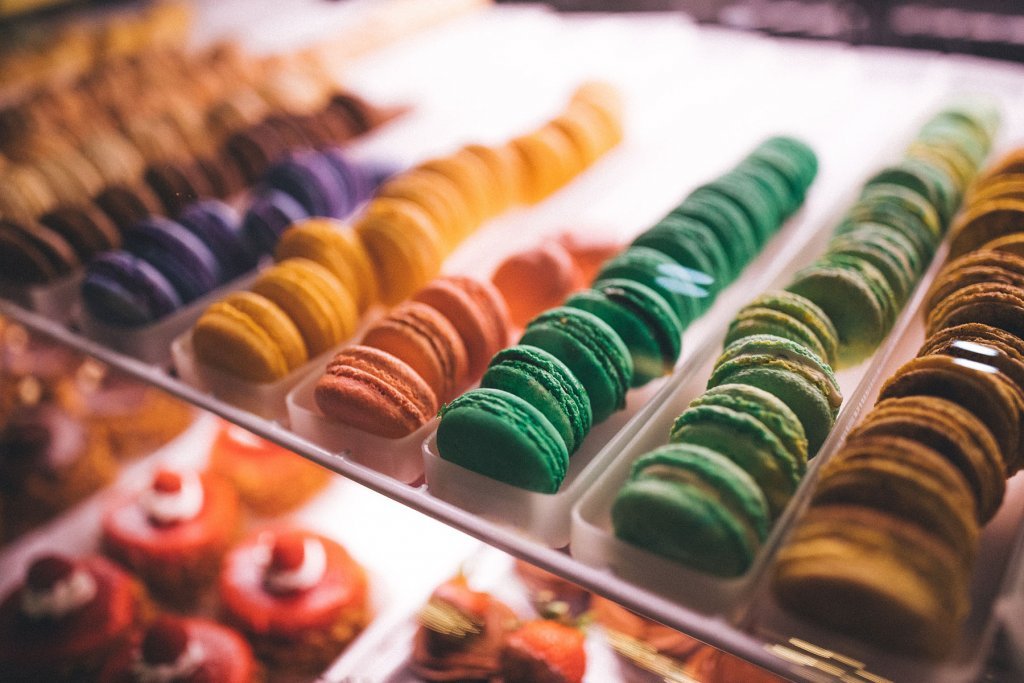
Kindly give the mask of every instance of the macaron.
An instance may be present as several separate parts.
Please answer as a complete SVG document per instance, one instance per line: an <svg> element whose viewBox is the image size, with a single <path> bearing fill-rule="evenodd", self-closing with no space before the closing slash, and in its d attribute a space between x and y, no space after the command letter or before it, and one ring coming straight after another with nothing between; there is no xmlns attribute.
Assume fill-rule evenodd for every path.
<svg viewBox="0 0 1024 683"><path fill-rule="evenodd" d="M857 273L868 286L879 305L883 315L884 332L888 332L894 323L903 303L899 298L883 272L866 259L853 254L828 252L817 262L823 265L836 267Z"/></svg>
<svg viewBox="0 0 1024 683"><path fill-rule="evenodd" d="M151 216L134 225L126 234L124 244L126 250L147 261L163 274L175 288L184 303L188 303L213 290L222 280L221 267L212 251L196 236L177 222L158 216Z"/></svg>
<svg viewBox="0 0 1024 683"><path fill-rule="evenodd" d="M989 282L1006 284L1024 288L1024 258L1010 253L982 249L971 252L948 262L937 275L928 292L925 303L925 311L931 311L942 301L955 292L967 286Z"/></svg>
<svg viewBox="0 0 1024 683"><path fill-rule="evenodd" d="M122 236L107 216L91 204L60 205L53 210L39 217L39 223L59 234L72 246L80 260L84 261L100 252L121 247Z"/></svg>
<svg viewBox="0 0 1024 683"><path fill-rule="evenodd" d="M535 346L546 350L564 363L586 389L590 402L594 423L600 422L625 406L625 394L631 383L633 371L631 357L622 340L609 325L593 314L574 308L558 307L541 314L529 323L519 343Z"/></svg>
<svg viewBox="0 0 1024 683"><path fill-rule="evenodd" d="M824 505L811 508L797 523L793 532L778 554L772 580L773 592L783 607L815 623L871 643L887 651L939 660L954 649L960 622L967 611L967 569L955 552L929 531L915 523L875 510L856 506Z"/></svg>
<svg viewBox="0 0 1024 683"><path fill-rule="evenodd" d="M794 493L805 470L805 462L785 446L766 425L749 413L718 404L705 403L690 406L677 417L670 430L670 441L706 447L724 455L735 463L755 481L764 495L773 519L780 514Z"/></svg>
<svg viewBox="0 0 1024 683"><path fill-rule="evenodd" d="M522 158L509 144L493 146L478 144L469 144L462 149L467 153L474 155L481 160L490 172L490 179L493 184L491 190L499 207L509 208L521 201L522 183L522 178L524 171Z"/></svg>
<svg viewBox="0 0 1024 683"><path fill-rule="evenodd" d="M825 336L832 346L825 346L816 330L797 317L768 304L783 302L790 303L788 299L782 299L776 295L759 297L739 311L730 324L723 344L727 346L739 339L755 335L766 334L789 339L802 345L831 365L835 360L838 342L830 321L813 303L796 294L785 292L794 299L793 304L802 308L804 302L815 308L803 308L810 314L809 319L820 323L818 332L831 332L831 336Z"/></svg>
<svg viewBox="0 0 1024 683"><path fill-rule="evenodd" d="M595 285L605 280L616 279L631 280L647 287L655 292L667 302L683 326L687 326L709 307L713 299L709 287L713 281L711 277L684 268L662 253L648 247L632 246L605 264L598 273Z"/></svg>
<svg viewBox="0 0 1024 683"><path fill-rule="evenodd" d="M686 198L666 216L680 216L695 220L712 230L725 251L731 267L729 282L736 278L746 264L750 262L757 253L758 243L755 230L744 213L725 197L714 193L692 194Z"/></svg>
<svg viewBox="0 0 1024 683"><path fill-rule="evenodd" d="M1020 257L1024 257L1024 232L1020 232L1002 236L994 239L984 244L980 249L996 251L1013 254Z"/></svg>
<svg viewBox="0 0 1024 683"><path fill-rule="evenodd" d="M382 350L365 346L356 345L343 348L330 362L314 389L314 399L321 413L330 420L347 424L366 432L389 438L400 438L410 434L431 420L437 412L437 399L431 388L414 369L400 359Z"/></svg>
<svg viewBox="0 0 1024 683"><path fill-rule="evenodd" d="M972 493L977 513L976 522L983 525L994 516L1004 498L1006 468L997 443L983 423L970 411L951 401L931 396L908 396L883 400L872 409L862 423L850 433L849 438L866 437L897 437L905 440L910 439L931 449L941 455L962 474Z"/></svg>
<svg viewBox="0 0 1024 683"><path fill-rule="evenodd" d="M856 244L868 245L887 252L902 265L906 264L912 280L916 282L917 278L922 274L928 261L922 260L919 252L914 243L901 233L879 223L865 222L844 222L836 230L829 245L835 244L840 251L844 245Z"/></svg>
<svg viewBox="0 0 1024 683"><path fill-rule="evenodd" d="M507 306L513 325L523 327L535 316L562 303L570 294L584 284L579 271L568 250L557 241L547 240L534 247L513 254L501 262L491 276L491 281L501 294Z"/></svg>
<svg viewBox="0 0 1024 683"><path fill-rule="evenodd" d="M726 252L719 238L714 231L701 221L681 215L669 215L651 228L643 232L633 241L632 245L651 248L668 256L679 265L710 277L713 281L707 285L710 290L717 293L733 278L733 268Z"/></svg>
<svg viewBox="0 0 1024 683"><path fill-rule="evenodd" d="M441 238L429 215L412 202L403 200L378 198L370 202L362 214L356 220L354 228L369 255L378 276L382 301L389 306L404 300L438 273L444 254Z"/></svg>
<svg viewBox="0 0 1024 683"><path fill-rule="evenodd" d="M841 224L835 229L835 235L842 235L865 223L881 225L902 236L914 246L914 257L920 263L928 263L933 255L938 242L935 230L927 225L914 210L914 206L884 197L868 197L860 200L849 209Z"/></svg>
<svg viewBox="0 0 1024 683"><path fill-rule="evenodd" d="M427 214L441 238L446 251L451 251L471 232L475 224L465 199L454 182L446 176L438 173L430 173L414 169L398 175L382 184L376 195L381 198L389 198L409 201L416 205Z"/></svg>
<svg viewBox="0 0 1024 683"><path fill-rule="evenodd" d="M297 257L314 261L329 270L355 298L358 310L362 312L379 301L379 284L367 251L352 227L336 219L326 218L310 218L294 223L283 232L274 250L275 259L280 260Z"/></svg>
<svg viewBox="0 0 1024 683"><path fill-rule="evenodd" d="M811 301L826 314L838 334L839 344L836 356L837 368L854 365L870 355L883 339L888 327L885 310L881 301L863 274L857 270L834 265L816 264L797 272L793 279L786 289Z"/></svg>
<svg viewBox="0 0 1024 683"><path fill-rule="evenodd" d="M956 217L950 229L950 239L949 258L955 258L978 248L994 239L1021 232L1021 225L1024 218L1024 200L1012 198L1005 198L978 203L967 207Z"/></svg>
<svg viewBox="0 0 1024 683"><path fill-rule="evenodd" d="M70 243L54 230L38 222L24 223L0 218L0 279L21 285L30 284L42 284L71 273L79 263L79 259Z"/></svg>
<svg viewBox="0 0 1024 683"><path fill-rule="evenodd" d="M92 317L109 325L132 327L149 324L175 311L183 305L180 295L167 278L146 260L122 250L112 250L96 256L88 265L81 289L83 304Z"/></svg>
<svg viewBox="0 0 1024 683"><path fill-rule="evenodd" d="M217 199L205 199L186 206L178 215L177 222L201 240L215 256L220 266L223 282L255 268L257 255L243 235L240 215L232 207Z"/></svg>
<svg viewBox="0 0 1024 683"><path fill-rule="evenodd" d="M538 203L563 185L579 170L577 154L570 138L559 128L552 126L542 126L532 132L512 139L509 144L522 160L523 182L521 195L526 202L531 204Z"/></svg>
<svg viewBox="0 0 1024 683"><path fill-rule="evenodd" d="M738 466L715 450L692 444L672 444L643 455L632 466L629 479L617 494L611 510L612 525L618 538L701 571L718 576L739 576L749 568L767 536L771 519L767 502L754 480Z"/></svg>
<svg viewBox="0 0 1024 683"><path fill-rule="evenodd" d="M150 216L160 215L163 211L159 200L153 192L145 185L137 183L117 183L106 185L102 191L94 197L94 202L110 219L122 234L126 232L136 223Z"/></svg>
<svg viewBox="0 0 1024 683"><path fill-rule="evenodd" d="M293 196L281 191L272 189L263 191L256 196L247 208L242 223L242 232L246 240L258 254L267 254L272 252L284 231L291 225L308 217L308 212Z"/></svg>
<svg viewBox="0 0 1024 683"><path fill-rule="evenodd" d="M808 456L813 457L829 434L842 401L842 396L831 369L817 356L799 344L788 339L767 335L756 335L739 339L728 346L717 361L707 385L709 389L725 384L745 384L762 389L780 398L800 418L808 443Z"/></svg>
<svg viewBox="0 0 1024 683"><path fill-rule="evenodd" d="M335 171L320 153L313 151L296 152L286 158L271 165L263 176L262 183L268 187L284 192L294 197L310 216L340 218L348 214L355 206L355 198L348 195L347 187L341 184Z"/></svg>
<svg viewBox="0 0 1024 683"><path fill-rule="evenodd" d="M779 226L780 220L779 209L770 202L748 178L729 173L699 187L691 193L690 197L698 197L708 193L718 195L730 202L743 213L746 224L752 226L754 240L758 247L763 246Z"/></svg>
<svg viewBox="0 0 1024 683"><path fill-rule="evenodd" d="M660 295L644 285L625 279L607 279L599 282L594 288L583 290L566 299L565 306L590 312L608 324L621 339L629 351L633 366L632 387L641 386L654 379L670 373L681 352L683 327L673 311Z"/></svg>
<svg viewBox="0 0 1024 683"><path fill-rule="evenodd" d="M358 323L359 317L353 297L329 271L318 264L306 259L295 258L283 261L262 272L250 289L270 300L288 315L300 332L310 357L314 357L352 336Z"/></svg>
<svg viewBox="0 0 1024 683"><path fill-rule="evenodd" d="M542 413L561 436L570 455L579 448L592 425L592 414L588 394L581 383L565 364L543 349L522 344L507 348L497 353L491 361L480 382L481 387L502 390L519 396Z"/></svg>
<svg viewBox="0 0 1024 683"><path fill-rule="evenodd" d="M508 344L511 325L509 312L499 291L487 281L461 276L443 276L433 280L413 295L412 299L430 306L442 314L457 331L465 346L467 357L467 376L470 382L481 376L492 356Z"/></svg>
<svg viewBox="0 0 1024 683"><path fill-rule="evenodd" d="M912 359L899 368L884 384L879 394L879 400L909 396L933 396L951 401L970 411L986 425L999 445L1004 461L1008 463L1016 462L1020 441L1021 418L1018 398L1005 380L991 372L991 368L978 362L941 355L929 355Z"/></svg>
<svg viewBox="0 0 1024 683"><path fill-rule="evenodd" d="M944 328L967 323L980 323L1001 329L1020 338L1024 337L1024 288L998 282L982 282L959 289L937 303L926 315L926 333L930 335Z"/></svg>
<svg viewBox="0 0 1024 683"><path fill-rule="evenodd" d="M861 433L849 437L840 451L823 467L814 491L812 505L851 505L878 510L898 518L916 523L936 536L955 551L965 565L971 565L976 554L978 538L977 507L969 486L962 473L938 452L917 440L889 435L869 435Z"/></svg>
<svg viewBox="0 0 1024 683"><path fill-rule="evenodd" d="M562 437L541 412L519 396L498 389L480 388L464 393L442 409L437 432L437 446L440 457L464 468L513 486L540 493L555 493L561 485L568 467L568 452Z"/></svg>
<svg viewBox="0 0 1024 683"><path fill-rule="evenodd" d="M307 348L299 329L285 311L269 299L256 293L243 291L232 293L208 307L197 321L192 331L192 343L196 357L202 364L250 382L269 383L283 377L306 362L309 356Z"/></svg>
<svg viewBox="0 0 1024 683"><path fill-rule="evenodd" d="M926 199L938 214L938 218L943 224L951 218L955 208L957 199L956 188L949 185L933 166L917 159L905 158L897 164L882 169L865 182L865 188L883 184L904 187Z"/></svg>
<svg viewBox="0 0 1024 683"><path fill-rule="evenodd" d="M440 175L450 180L460 194L464 205L468 210L471 221L465 228L473 229L487 218L495 214L497 210L487 183L489 170L482 160L475 155L460 152L427 160L414 167L414 171Z"/></svg>
<svg viewBox="0 0 1024 683"><path fill-rule="evenodd" d="M440 312L426 304L410 300L400 305L369 327L362 339L361 344L383 350L399 358L415 370L425 381L442 403L451 399L466 380L468 361L464 344L456 329Z"/></svg>
<svg viewBox="0 0 1024 683"><path fill-rule="evenodd" d="M203 174L193 165L181 162L161 161L149 165L144 172L143 179L161 201L165 215L174 218L188 205L202 198L210 197L213 193Z"/></svg>

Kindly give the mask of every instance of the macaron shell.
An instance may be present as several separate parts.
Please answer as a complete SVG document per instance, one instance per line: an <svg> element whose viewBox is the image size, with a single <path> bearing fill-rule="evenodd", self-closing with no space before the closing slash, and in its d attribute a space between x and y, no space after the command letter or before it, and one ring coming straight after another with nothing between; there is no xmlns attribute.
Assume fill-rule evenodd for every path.
<svg viewBox="0 0 1024 683"><path fill-rule="evenodd" d="M568 454L561 436L538 410L517 396L496 389L476 389L460 396L443 409L437 433L437 447L442 458L470 470L514 486L541 493L555 493L560 486L568 466ZM485 443L487 448L479 447Z"/></svg>
<svg viewBox="0 0 1024 683"><path fill-rule="evenodd" d="M378 192L376 197L399 199L409 201L421 208L430 218L440 237L446 251L452 251L473 228L474 221L465 199L453 181L442 174L414 170L401 174L383 184Z"/></svg>
<svg viewBox="0 0 1024 683"><path fill-rule="evenodd" d="M189 302L213 290L221 280L221 269L216 257L202 241L178 223L165 218L152 216L135 225L125 236L125 249L146 260L164 275L173 285L184 302Z"/></svg>
<svg viewBox="0 0 1024 683"><path fill-rule="evenodd" d="M306 362L308 356L307 349L299 330L285 312L270 300L251 292L236 292L211 305L198 320L192 331L192 343L197 358L204 364L252 382L267 383L279 379Z"/></svg>
<svg viewBox="0 0 1024 683"><path fill-rule="evenodd" d="M91 204L59 206L52 211L40 217L38 222L62 236L72 246L80 260L84 261L102 251L119 248L122 242L121 235L109 218Z"/></svg>
<svg viewBox="0 0 1024 683"><path fill-rule="evenodd" d="M980 323L1001 329L1020 338L1024 338L1024 288L996 282L987 282L970 285L957 291L938 303L926 316L926 333L930 335L944 328L967 323Z"/></svg>
<svg viewBox="0 0 1024 683"><path fill-rule="evenodd" d="M321 412L329 419L347 424L367 432L390 438L400 438L410 434L427 422L436 414L438 405L434 392L418 373L400 359L386 352L366 346L351 346L339 352L331 361L314 389L314 399Z"/></svg>
<svg viewBox="0 0 1024 683"><path fill-rule="evenodd" d="M1021 232L1020 227L1024 218L1024 200L1006 198L986 202L969 206L956 217L950 230L950 240L949 257L954 258L975 250L994 239Z"/></svg>
<svg viewBox="0 0 1024 683"><path fill-rule="evenodd" d="M313 262L305 259L288 259L263 272L252 286L252 291L271 300L286 313L300 331L310 357L314 357L351 336L354 332L359 319L353 297L328 270Z"/></svg>
<svg viewBox="0 0 1024 683"><path fill-rule="evenodd" d="M144 260L121 250L115 250L100 254L90 262L82 286L82 299L87 310L94 318L107 324L131 327L145 325L169 314L181 307L183 302L171 283L156 269Z"/></svg>
<svg viewBox="0 0 1024 683"><path fill-rule="evenodd" d="M423 303L411 301L394 308L389 314L372 325L364 334L361 344L383 350L402 360L415 370L427 383L441 402L449 401L465 381L468 364L465 347L460 336L450 322L437 310Z"/></svg>
<svg viewBox="0 0 1024 683"><path fill-rule="evenodd" d="M374 265L381 291L382 301L388 305L394 305L404 300L438 273L444 253L438 232L428 215L416 205L408 201L393 199L374 199L355 223L355 229Z"/></svg>
<svg viewBox="0 0 1024 683"><path fill-rule="evenodd" d="M24 225L8 220L0 220L0 279L21 284L37 284L47 282L69 273L79 262L74 250L66 240L53 230L38 223Z"/></svg>
<svg viewBox="0 0 1024 683"><path fill-rule="evenodd" d="M804 346L828 363L834 362L834 358L830 358L819 339L810 328L788 314L768 308L753 306L748 306L741 310L731 322L723 343L727 346L738 340L749 336L766 334L789 339Z"/></svg>

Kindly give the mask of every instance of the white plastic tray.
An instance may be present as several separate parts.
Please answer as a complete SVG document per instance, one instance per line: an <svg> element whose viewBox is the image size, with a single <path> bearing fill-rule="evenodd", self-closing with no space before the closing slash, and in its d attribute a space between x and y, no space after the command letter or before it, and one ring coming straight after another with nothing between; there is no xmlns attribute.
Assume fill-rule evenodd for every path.
<svg viewBox="0 0 1024 683"><path fill-rule="evenodd" d="M175 338L192 325L202 314L208 306L229 292L245 288L255 280L257 273L252 271L236 278L153 323L138 327L125 327L110 325L97 320L83 307L81 314L81 327L87 336L112 349L154 365L167 366L171 358L171 347Z"/></svg>
<svg viewBox="0 0 1024 683"><path fill-rule="evenodd" d="M436 419L432 419L414 432L402 438L394 439L371 434L347 425L332 421L321 413L314 400L313 393L316 384L323 374L323 369L319 368L312 372L289 392L286 398L289 426L294 433L345 459L387 475L401 482L411 484L422 480L424 470L421 452L422 444L436 426Z"/></svg>
<svg viewBox="0 0 1024 683"><path fill-rule="evenodd" d="M81 308L80 295L80 286L84 276L84 270L80 268L72 273L47 284L24 286L19 286L8 283L0 284L0 297L8 299L25 308L61 323L68 323L77 317Z"/></svg>

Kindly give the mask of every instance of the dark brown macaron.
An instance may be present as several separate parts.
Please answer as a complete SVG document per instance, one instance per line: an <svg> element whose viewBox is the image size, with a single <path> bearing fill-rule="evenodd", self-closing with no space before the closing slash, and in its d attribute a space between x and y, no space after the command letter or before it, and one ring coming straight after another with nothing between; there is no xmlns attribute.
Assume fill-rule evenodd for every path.
<svg viewBox="0 0 1024 683"><path fill-rule="evenodd" d="M164 209L164 214L172 218L176 217L188 205L202 198L210 197L213 193L205 177L195 165L182 161L161 161L150 165L145 171L143 176L146 183L159 199Z"/></svg>
<svg viewBox="0 0 1024 683"><path fill-rule="evenodd" d="M926 297L925 310L930 311L940 302L959 290L971 285L988 282L997 282L1024 288L1024 258L1005 252L986 250L978 250L964 255L945 264L937 276Z"/></svg>
<svg viewBox="0 0 1024 683"><path fill-rule="evenodd" d="M111 220L95 206L87 205L63 205L40 217L39 222L62 236L74 249L80 260L84 262L99 252L118 248L121 244L121 235Z"/></svg>
<svg viewBox="0 0 1024 683"><path fill-rule="evenodd" d="M196 158L195 162L198 169L203 174L214 197L222 199L228 198L245 189L246 185L241 173L235 165L226 162L221 158L210 156L201 156Z"/></svg>
<svg viewBox="0 0 1024 683"><path fill-rule="evenodd" d="M72 272L80 263L74 249L61 235L47 227L38 223L23 223L0 219L0 279L18 285L44 284Z"/></svg>
<svg viewBox="0 0 1024 683"><path fill-rule="evenodd" d="M977 504L977 521L982 525L994 516L1003 499L1006 486L1006 469L999 447L988 428L971 412L951 401L931 396L909 396L901 398L886 399L874 407L865 419L849 436L850 441L863 437L897 437L913 440L934 450L960 471L971 488Z"/></svg>
<svg viewBox="0 0 1024 683"><path fill-rule="evenodd" d="M380 123L377 112L366 101L351 93L345 92L338 92L331 97L326 108L337 115L346 117L350 123L350 128L356 135L360 135L368 131Z"/></svg>
<svg viewBox="0 0 1024 683"><path fill-rule="evenodd" d="M286 149L290 151L315 148L315 140L309 136L304 128L300 125L295 116L284 114L277 114L267 117L264 121L264 125L268 126L275 131L283 142Z"/></svg>
<svg viewBox="0 0 1024 683"><path fill-rule="evenodd" d="M247 185L255 184L267 169L269 165L284 155L287 151L286 143L272 126L259 124L230 135L224 143L222 155L233 163L239 170Z"/></svg>
<svg viewBox="0 0 1024 683"><path fill-rule="evenodd" d="M1011 198L1004 198L984 201L968 207L957 216L950 230L950 242L949 257L954 258L975 250L994 239L1024 230L1024 200Z"/></svg>
<svg viewBox="0 0 1024 683"><path fill-rule="evenodd" d="M147 185L140 183L118 183L109 185L94 198L94 202L110 219L122 234L132 227L137 222L152 215L159 215L163 211L160 200Z"/></svg>
<svg viewBox="0 0 1024 683"><path fill-rule="evenodd" d="M985 424L999 445L1004 462L1011 463L1016 461L1020 443L1021 423L1019 397L1011 383L989 367L970 360L939 355L929 355L913 359L904 364L883 386L878 400L908 396L933 396L951 401L970 411Z"/></svg>
<svg viewBox="0 0 1024 683"><path fill-rule="evenodd" d="M980 323L966 323L964 324L945 328L927 337L918 355L927 355L933 346L940 346L952 341L961 340L972 341L987 345L994 346L1019 361L1024 362L1024 340L1001 329Z"/></svg>
<svg viewBox="0 0 1024 683"><path fill-rule="evenodd" d="M953 293L938 303L926 315L926 334L930 336L941 329L966 323L981 323L996 327L1024 339L1024 288L1008 284L995 282L987 282L967 286Z"/></svg>
<svg viewBox="0 0 1024 683"><path fill-rule="evenodd" d="M965 565L972 565L977 552L979 529L976 501L964 475L941 454L917 440L898 436L860 433L850 436L842 448L823 468L812 499L812 505L853 505L874 509L917 524L934 534L955 551Z"/></svg>

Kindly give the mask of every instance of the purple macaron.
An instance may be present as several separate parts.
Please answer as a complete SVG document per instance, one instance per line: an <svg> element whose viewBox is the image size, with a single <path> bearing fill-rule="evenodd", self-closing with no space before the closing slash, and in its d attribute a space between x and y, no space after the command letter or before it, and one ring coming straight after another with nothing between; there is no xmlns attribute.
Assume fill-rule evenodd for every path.
<svg viewBox="0 0 1024 683"><path fill-rule="evenodd" d="M220 267L214 254L201 240L180 224L167 218L152 216L133 226L125 236L125 249L150 263L171 283L183 301L187 303L211 291L222 281Z"/></svg>
<svg viewBox="0 0 1024 683"><path fill-rule="evenodd" d="M250 270L257 264L257 254L249 245L242 232L241 219L237 211L222 201L211 199L193 203L186 207L177 218L178 222L203 242L218 260L223 280L228 280Z"/></svg>
<svg viewBox="0 0 1024 683"><path fill-rule="evenodd" d="M294 223L309 217L309 212L291 195L280 190L265 188L253 200L247 211L242 224L242 232L249 245L259 254L267 254L271 253L284 230Z"/></svg>
<svg viewBox="0 0 1024 683"><path fill-rule="evenodd" d="M95 319L110 325L135 327L147 324L166 316L181 307L182 301L172 284L154 267L145 260L122 250L114 250L100 254L89 263L82 287L82 296L86 309Z"/></svg>

